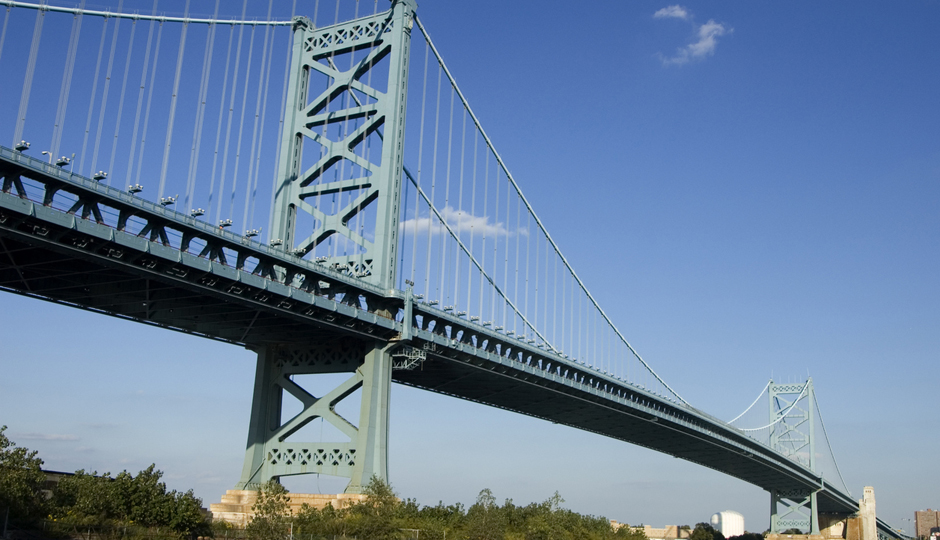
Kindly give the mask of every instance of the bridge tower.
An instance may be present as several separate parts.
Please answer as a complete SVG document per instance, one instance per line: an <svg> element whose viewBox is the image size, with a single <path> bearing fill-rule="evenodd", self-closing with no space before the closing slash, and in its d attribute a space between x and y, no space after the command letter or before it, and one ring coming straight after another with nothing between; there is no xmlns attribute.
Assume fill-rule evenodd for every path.
<svg viewBox="0 0 940 540"><path fill-rule="evenodd" d="M771 382L769 386L770 436L770 445L772 449L816 472L814 429L815 394L811 377L803 384L776 384ZM811 534L819 534L819 524L816 499L817 490L789 490L775 489L771 491L770 533L780 533L791 528L806 530Z"/></svg>
<svg viewBox="0 0 940 540"><path fill-rule="evenodd" d="M415 0L393 0L389 11L320 29L302 16L294 20L292 52L271 227L272 245L301 258L331 238L345 246L344 253L318 257L315 262L360 279L387 293L395 285L410 44L416 6ZM346 493L359 493L372 476L387 479L388 412L392 367L391 346L362 336L344 336L341 324L333 332L297 337L296 343L278 343L259 348L246 454L238 489L255 489L266 481L283 476L318 473L350 478ZM349 441L309 443L287 440L315 418L322 418L348 437ZM294 375L352 372L353 376L324 395L314 396L293 380ZM357 426L337 413L334 406L361 389L360 416ZM302 411L291 418L284 418L282 399L286 390L303 404ZM319 200L339 194L352 195L348 204L332 213ZM353 179L330 173L342 165L360 176ZM358 216L371 224L369 232L349 223ZM311 164L304 163L304 143L317 145L306 156L315 156ZM299 217L313 226L301 235L298 225ZM327 82L315 89L311 75ZM380 308L376 313L389 317L396 315ZM358 303L358 298L342 298L345 303ZM377 136L382 150L375 150Z"/></svg>

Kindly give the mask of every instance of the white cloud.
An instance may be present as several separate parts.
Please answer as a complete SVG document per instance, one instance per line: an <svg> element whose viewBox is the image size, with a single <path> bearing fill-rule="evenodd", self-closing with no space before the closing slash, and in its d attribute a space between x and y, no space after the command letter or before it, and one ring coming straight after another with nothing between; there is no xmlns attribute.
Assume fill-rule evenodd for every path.
<svg viewBox="0 0 940 540"><path fill-rule="evenodd" d="M683 7L679 5L673 5L656 11L653 16L655 18L677 18L685 20L688 20L689 16L689 12Z"/></svg>
<svg viewBox="0 0 940 540"><path fill-rule="evenodd" d="M709 20L708 22L700 26L698 30L698 41L687 46L690 55L694 58L704 57L714 53L717 46L717 37L724 35L730 32L724 25L717 23L713 20Z"/></svg>
<svg viewBox="0 0 940 540"><path fill-rule="evenodd" d="M654 13L654 18L676 18L688 21L693 26L695 40L684 47L679 48L674 56L669 57L659 54L664 65L682 65L694 60L700 60L715 53L719 37L731 33L733 29L711 19L706 23L699 25L695 24L689 11L678 5L661 9Z"/></svg>
<svg viewBox="0 0 940 540"><path fill-rule="evenodd" d="M80 440L78 436L67 434L53 434L31 433L19 433L16 438L27 440L56 441L76 441Z"/></svg>
<svg viewBox="0 0 940 540"><path fill-rule="evenodd" d="M513 234L527 235L527 230L523 228L513 232L507 229L502 222L491 222L487 216L478 216L446 206L440 213L443 219L456 234L469 233L476 235L491 237L496 236L507 236ZM447 230L435 216L425 216L406 220L400 223L400 230L407 234L425 234L430 230L431 234L445 234Z"/></svg>

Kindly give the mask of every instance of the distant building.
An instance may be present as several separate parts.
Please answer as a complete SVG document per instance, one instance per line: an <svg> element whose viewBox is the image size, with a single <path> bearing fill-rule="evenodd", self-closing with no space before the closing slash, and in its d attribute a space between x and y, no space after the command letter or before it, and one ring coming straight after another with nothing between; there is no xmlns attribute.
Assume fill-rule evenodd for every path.
<svg viewBox="0 0 940 540"><path fill-rule="evenodd" d="M745 531L744 517L740 513L732 511L723 511L713 515L710 520L712 527L719 531L726 538L743 535Z"/></svg>
<svg viewBox="0 0 940 540"><path fill-rule="evenodd" d="M915 512L915 529L917 537L925 538L929 538L934 534L940 535L940 511L928 509L927 510Z"/></svg>

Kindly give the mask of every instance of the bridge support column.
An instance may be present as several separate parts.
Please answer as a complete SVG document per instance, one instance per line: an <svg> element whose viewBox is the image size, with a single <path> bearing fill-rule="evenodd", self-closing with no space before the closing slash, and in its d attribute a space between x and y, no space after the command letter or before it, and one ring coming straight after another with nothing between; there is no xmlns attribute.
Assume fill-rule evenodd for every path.
<svg viewBox="0 0 940 540"><path fill-rule="evenodd" d="M769 386L770 440L771 448L815 472L816 468L815 451L815 397L812 380L810 377L804 384L775 384L771 381ZM787 529L796 528L807 531L811 534L819 534L819 525L816 495L817 489L771 489L771 518L770 529L772 533L781 533Z"/></svg>
<svg viewBox="0 0 940 540"><path fill-rule="evenodd" d="M771 490L770 533L780 534L789 529L797 528L808 532L814 536L820 533L815 491L795 489L796 490Z"/></svg>
<svg viewBox="0 0 940 540"><path fill-rule="evenodd" d="M373 476L387 481L387 449L392 360L389 346L366 344L350 340L338 340L329 344L307 347L270 346L259 350L246 453L242 474L236 488L254 490L269 480L284 476L318 473L350 478L346 493L360 493ZM350 439L340 442L306 442L291 440L292 435L318 417L330 423ZM292 379L292 375L338 373L351 371L352 376L317 398ZM355 426L336 412L335 405L353 394L361 389L359 424ZM283 394L285 390L303 404L303 409L291 418L283 419Z"/></svg>

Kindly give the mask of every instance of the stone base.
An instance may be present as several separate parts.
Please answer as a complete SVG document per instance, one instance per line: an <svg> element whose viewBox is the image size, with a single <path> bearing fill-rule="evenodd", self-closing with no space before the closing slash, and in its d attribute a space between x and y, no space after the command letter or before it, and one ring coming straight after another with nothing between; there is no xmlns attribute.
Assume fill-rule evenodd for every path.
<svg viewBox="0 0 940 540"><path fill-rule="evenodd" d="M258 492L253 490L228 490L219 503L209 505L213 521L224 521L239 527L245 527L253 514L251 510L257 499ZM343 508L364 500L366 496L362 494L310 494L288 493L291 514L297 514L304 503L314 508L321 509L331 504L336 509Z"/></svg>

